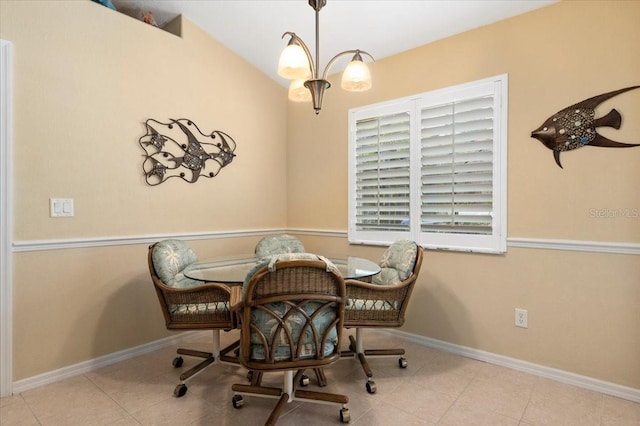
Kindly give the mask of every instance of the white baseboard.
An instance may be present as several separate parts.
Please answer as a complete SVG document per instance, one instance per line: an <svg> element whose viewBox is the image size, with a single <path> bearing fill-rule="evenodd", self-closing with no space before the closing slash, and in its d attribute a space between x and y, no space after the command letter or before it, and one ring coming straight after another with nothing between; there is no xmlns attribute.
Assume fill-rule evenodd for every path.
<svg viewBox="0 0 640 426"><path fill-rule="evenodd" d="M472 348L396 330L386 330L378 332L388 333L425 346L470 358L528 373L537 376L548 378L556 381L573 385L605 394L640 403L640 389L633 388L553 368Z"/></svg>
<svg viewBox="0 0 640 426"><path fill-rule="evenodd" d="M17 381L13 383L12 392L16 394L44 385L52 383L81 374L87 373L108 365L122 361L175 344L192 339L205 332L201 331L188 331L146 344L110 354L52 371L28 378Z"/></svg>
<svg viewBox="0 0 640 426"><path fill-rule="evenodd" d="M443 351L528 373L609 395L640 403L640 389L636 389L541 365L443 341L395 330L372 330L372 332L391 334L412 342ZM104 356L67 367L22 380L13 383L13 392L18 393L84 373L149 352L184 341L193 339L209 331L191 331L136 347Z"/></svg>

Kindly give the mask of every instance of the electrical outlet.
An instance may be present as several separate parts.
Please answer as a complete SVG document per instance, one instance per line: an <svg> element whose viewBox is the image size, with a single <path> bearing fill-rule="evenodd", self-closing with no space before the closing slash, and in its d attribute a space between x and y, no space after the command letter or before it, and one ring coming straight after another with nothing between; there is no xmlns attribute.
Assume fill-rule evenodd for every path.
<svg viewBox="0 0 640 426"><path fill-rule="evenodd" d="M523 328L528 328L528 311L524 309L515 308L515 326Z"/></svg>

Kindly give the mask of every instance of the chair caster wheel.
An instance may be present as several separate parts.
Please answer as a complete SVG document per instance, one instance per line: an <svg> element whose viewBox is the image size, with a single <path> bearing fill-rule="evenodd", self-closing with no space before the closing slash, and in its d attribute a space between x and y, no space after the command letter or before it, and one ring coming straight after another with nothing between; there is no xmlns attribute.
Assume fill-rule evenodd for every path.
<svg viewBox="0 0 640 426"><path fill-rule="evenodd" d="M180 356L173 359L172 364L175 368L178 368L182 366L184 362L184 359Z"/></svg>
<svg viewBox="0 0 640 426"><path fill-rule="evenodd" d="M253 373L254 375L253 371L249 371L246 376L246 377L249 382L251 382L253 378Z"/></svg>
<svg viewBox="0 0 640 426"><path fill-rule="evenodd" d="M401 357L400 359L399 357L398 363L399 367L405 369L403 368L407 368L408 364L407 360L403 357Z"/></svg>
<svg viewBox="0 0 640 426"><path fill-rule="evenodd" d="M180 384L179 386L178 384L174 390L173 396L177 398L181 397L185 395L188 389L186 385L184 384Z"/></svg>
<svg viewBox="0 0 640 426"><path fill-rule="evenodd" d="M310 383L310 381L309 376L306 375L302 375L300 378L299 382L300 386L305 387L309 385Z"/></svg>
<svg viewBox="0 0 640 426"><path fill-rule="evenodd" d="M350 417L350 412L348 408L344 408L340 410L340 419L342 423L349 423L351 418Z"/></svg>
<svg viewBox="0 0 640 426"><path fill-rule="evenodd" d="M232 404L235 409L240 409L244 405L244 401L242 396L240 395L234 395L232 399Z"/></svg>
<svg viewBox="0 0 640 426"><path fill-rule="evenodd" d="M368 381L366 384L366 389L369 394L375 394L377 390L376 387L375 382L373 381Z"/></svg>

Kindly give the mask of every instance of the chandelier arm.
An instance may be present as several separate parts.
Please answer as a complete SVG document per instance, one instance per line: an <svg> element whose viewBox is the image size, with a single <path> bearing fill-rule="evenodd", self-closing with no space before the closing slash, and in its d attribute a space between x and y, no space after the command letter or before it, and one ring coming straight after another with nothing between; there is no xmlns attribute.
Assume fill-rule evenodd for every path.
<svg viewBox="0 0 640 426"><path fill-rule="evenodd" d="M353 49L351 50L347 50L339 53L332 58L327 64L324 70L322 79L326 81L328 73L330 69L330 68L336 60L343 56L347 54L358 54L362 55L363 54L371 58L371 60L375 62L375 60L372 55L365 51L364 51L357 49Z"/></svg>
<svg viewBox="0 0 640 426"><path fill-rule="evenodd" d="M302 39L293 32L285 32L281 38L283 38L288 35L298 43L303 49L307 57L309 64L312 77L316 75L316 71L314 63L309 49Z"/></svg>

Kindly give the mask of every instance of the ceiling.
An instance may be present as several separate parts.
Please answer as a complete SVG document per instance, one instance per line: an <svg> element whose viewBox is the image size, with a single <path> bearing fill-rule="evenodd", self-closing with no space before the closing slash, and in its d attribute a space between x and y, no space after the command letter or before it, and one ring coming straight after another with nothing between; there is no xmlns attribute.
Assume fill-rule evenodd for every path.
<svg viewBox="0 0 640 426"><path fill-rule="evenodd" d="M555 3L557 0L335 0L329 0L319 14L320 52L320 72L334 55L344 50L359 49L369 52L377 60L456 34ZM288 81L278 76L276 72L278 58L289 38L281 39L282 34L286 31L294 32L303 39L315 58L315 11L305 0L112 0L118 9L142 12L151 11L157 23L161 26L181 14L283 86L288 85ZM346 56L332 67L331 73L339 71L348 63L350 57Z"/></svg>

